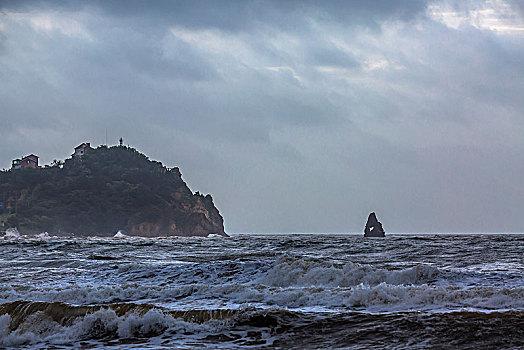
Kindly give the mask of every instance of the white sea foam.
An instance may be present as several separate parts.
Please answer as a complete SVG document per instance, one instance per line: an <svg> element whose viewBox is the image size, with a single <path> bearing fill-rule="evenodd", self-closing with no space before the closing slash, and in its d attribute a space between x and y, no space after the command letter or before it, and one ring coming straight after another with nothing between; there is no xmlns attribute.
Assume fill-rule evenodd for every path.
<svg viewBox="0 0 524 350"><path fill-rule="evenodd" d="M188 322L178 319L159 309L152 309L142 314L129 312L119 317L115 311L105 308L73 319L62 324L55 321L42 312L36 312L26 317L24 321L12 330L13 319L7 314L0 316L0 346L20 346L26 344L34 345L40 343L61 345L85 339L121 339L141 337L155 337L167 331L171 334L186 334L190 332L201 333L206 331L219 329L225 322L217 320L210 320L201 324Z"/></svg>
<svg viewBox="0 0 524 350"><path fill-rule="evenodd" d="M427 283L435 280L440 274L439 269L433 266L425 264L420 264L410 268L399 270L390 270L377 268L370 265L366 265L353 263L339 264L337 265L331 262L292 258L285 256L277 260L275 264L262 279L263 283L273 286L285 287L292 286L319 286L342 287L355 286L360 284L371 285L377 285L382 283L386 283L395 285L408 284L416 284Z"/></svg>
<svg viewBox="0 0 524 350"><path fill-rule="evenodd" d="M128 238L129 236L125 234L120 230L112 237L117 238Z"/></svg>
<svg viewBox="0 0 524 350"><path fill-rule="evenodd" d="M43 233L36 234L34 237L34 238L42 240L50 239L52 237L47 233L49 232L41 232Z"/></svg>
<svg viewBox="0 0 524 350"><path fill-rule="evenodd" d="M394 311L460 309L467 307L486 310L507 309L524 309L524 288L502 288L485 286L468 288L461 288L454 286L406 285L394 285L382 283L372 286L361 284L356 286L346 287L277 287L259 285L233 284L212 285L208 284L198 284L179 286L144 286L133 284L112 286L70 287L57 290L36 290L30 291L14 288L1 290L2 302L9 302L22 299L49 302L60 301L78 305L88 305L132 301L146 302L171 308L189 309L227 306L237 308L253 305L260 307L270 307L274 306L297 309L321 307L325 309L383 311Z"/></svg>
<svg viewBox="0 0 524 350"><path fill-rule="evenodd" d="M10 228L6 230L4 237L4 239L17 239L21 237L21 236L17 228Z"/></svg>
<svg viewBox="0 0 524 350"><path fill-rule="evenodd" d="M187 312L232 309L236 311L246 309L288 311L299 313L310 312L314 314L385 313L420 311L424 314L433 314L445 311L470 310L485 312L508 310L519 312L524 309L524 282L522 260L522 237L499 238L485 237L481 241L476 237L464 239L465 243L457 244L455 239L442 239L438 237L410 240L366 240L342 237L318 238L287 237L275 238L240 237L229 239L177 238L106 237L102 238L46 239L31 235L1 240L0 251L4 259L0 260L0 307L12 311L6 303L37 301L52 304L60 301L93 311L87 316L56 323L44 314L32 313L19 327L16 313L0 316L0 346L12 344L31 344L35 348L87 339L104 339L133 337L145 334L151 339L165 328L165 332L187 331L194 334L196 340L207 336L197 321L185 325L177 316ZM120 303L143 310L136 313L112 312L108 306ZM151 313L145 318L145 313L152 307ZM158 336L158 344L165 340Z"/></svg>
<svg viewBox="0 0 524 350"><path fill-rule="evenodd" d="M249 304L265 307L275 306L294 308L309 308L313 307L382 310L425 310L468 307L492 309L524 308L524 286L516 284L512 286L450 283L447 279L453 280L464 277L459 273L442 270L430 264L418 264L408 268L395 270L375 267L368 264L346 263L337 264L323 260L283 256L275 260L239 263L224 263L218 262L196 264L167 261L163 264L150 264L128 263L115 266L112 260L92 263L96 267L107 263L107 270L98 272L81 284L77 279L74 283L57 285L53 281L32 285L0 285L0 303L18 300L59 301L80 305L133 301L172 306L174 301L180 301L182 308L206 305L240 307Z"/></svg>

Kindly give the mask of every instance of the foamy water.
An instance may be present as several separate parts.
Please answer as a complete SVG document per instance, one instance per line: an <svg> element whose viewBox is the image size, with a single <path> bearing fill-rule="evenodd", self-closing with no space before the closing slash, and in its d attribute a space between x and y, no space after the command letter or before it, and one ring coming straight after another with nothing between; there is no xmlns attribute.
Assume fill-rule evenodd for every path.
<svg viewBox="0 0 524 350"><path fill-rule="evenodd" d="M146 239L127 236L121 233L109 238L52 238L46 233L28 238L12 232L0 238L0 346L36 348L46 347L67 348L81 344L85 348L181 348L204 347L215 348L306 347L367 348L371 346L385 346L389 348L430 347L445 343L457 347L495 346L520 347L524 342L524 235L391 235L383 239L367 239L353 235L240 235L232 237Z"/></svg>

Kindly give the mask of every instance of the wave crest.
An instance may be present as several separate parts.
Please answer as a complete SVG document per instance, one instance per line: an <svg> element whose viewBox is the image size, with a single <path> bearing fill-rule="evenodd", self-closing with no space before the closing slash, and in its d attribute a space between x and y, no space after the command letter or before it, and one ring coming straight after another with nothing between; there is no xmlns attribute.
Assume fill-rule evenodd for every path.
<svg viewBox="0 0 524 350"><path fill-rule="evenodd" d="M212 329L225 320L235 315L235 311L223 310L206 310L170 311L148 304L135 304L129 303L119 304L84 306L76 306L59 302L40 302L19 301L0 305L0 346L15 346L40 343L65 344L74 341L92 339L103 340L137 338L149 338L157 336L169 329L171 334Z"/></svg>
<svg viewBox="0 0 524 350"><path fill-rule="evenodd" d="M362 284L372 286L384 283L395 285L425 284L436 280L441 273L438 268L427 264L419 264L413 267L401 270L392 270L376 268L370 265L359 264L350 262L343 264L337 264L330 262L311 259L298 259L285 256L278 259L275 264L266 274L263 278L263 283L272 286L284 287L295 286L316 286L345 287L356 286Z"/></svg>

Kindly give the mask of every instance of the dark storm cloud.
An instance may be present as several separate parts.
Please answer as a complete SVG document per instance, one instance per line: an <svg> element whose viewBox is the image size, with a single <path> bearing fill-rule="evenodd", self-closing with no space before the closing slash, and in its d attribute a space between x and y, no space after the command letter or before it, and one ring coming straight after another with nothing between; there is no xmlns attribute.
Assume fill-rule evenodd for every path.
<svg viewBox="0 0 524 350"><path fill-rule="evenodd" d="M151 2L138 0L120 1L112 1L98 0L87 2L71 0L41 0L29 1L5 0L1 6L8 9L52 8L62 10L78 10L88 7L98 8L110 15L118 17L132 17L140 19L147 17L192 28L197 27L214 27L226 30L247 30L261 23L267 24L272 23L291 29L298 24L307 20L308 16L319 17L333 21L338 21L346 24L350 21L362 24L376 25L378 20L393 19L409 20L424 11L427 1L402 0L398 1L381 0L377 1L358 0L349 2L344 0L328 1L301 0L285 1L270 0L248 1L229 0L221 1L194 0L188 1L176 1L166 0Z"/></svg>
<svg viewBox="0 0 524 350"><path fill-rule="evenodd" d="M162 79L205 80L212 79L216 74L212 66L188 45L180 40L171 40L170 49L175 53L166 58L162 49L158 44L159 39L141 32L131 32L121 28L109 30L111 34L99 42L95 50L87 52L85 58L86 62L94 63L101 67L108 67L126 70L130 74L134 72L147 75L155 79Z"/></svg>

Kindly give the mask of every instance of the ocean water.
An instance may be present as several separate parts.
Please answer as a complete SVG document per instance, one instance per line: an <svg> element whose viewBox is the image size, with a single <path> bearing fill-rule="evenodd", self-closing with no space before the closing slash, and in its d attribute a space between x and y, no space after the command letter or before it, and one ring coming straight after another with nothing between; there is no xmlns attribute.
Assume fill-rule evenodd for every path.
<svg viewBox="0 0 524 350"><path fill-rule="evenodd" d="M414 348L478 349L491 348L524 348L524 234L467 235L389 235L384 239L366 239L359 235L238 235L233 237L185 238L178 237L150 239L123 236L108 238L58 238L43 234L33 237L22 237L12 233L0 238L0 348L59 349L129 349L220 348L228 349L291 348L395 349Z"/></svg>

